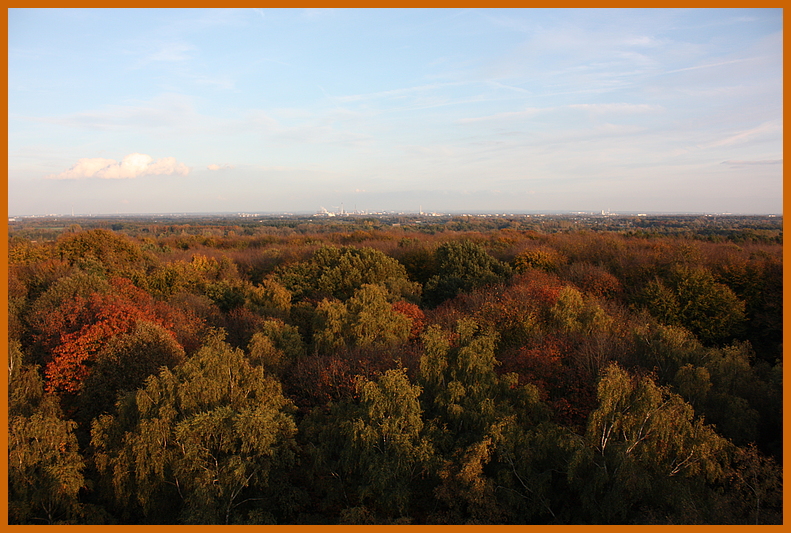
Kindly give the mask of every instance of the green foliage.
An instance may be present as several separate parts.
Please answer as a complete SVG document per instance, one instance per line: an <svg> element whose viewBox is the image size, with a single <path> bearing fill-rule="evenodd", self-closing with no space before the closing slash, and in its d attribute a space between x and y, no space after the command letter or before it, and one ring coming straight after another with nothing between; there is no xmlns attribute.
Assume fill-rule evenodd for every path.
<svg viewBox="0 0 791 533"><path fill-rule="evenodd" d="M248 346L248 352L251 363L263 366L266 371L279 376L283 374L285 370L293 365L305 355L306 351L303 341L296 327L286 324L279 320L268 320L262 324L261 330L254 334Z"/></svg>
<svg viewBox="0 0 791 533"><path fill-rule="evenodd" d="M569 477L579 488L584 512L596 522L615 523L635 520L642 505L672 513L678 512L680 504L677 497L694 488L698 480L721 481L726 474L730 444L694 414L693 408L679 396L656 384L648 377L637 378L615 364L604 372L598 387L599 407L591 414L585 438L585 446L579 449L570 465Z"/></svg>
<svg viewBox="0 0 791 533"><path fill-rule="evenodd" d="M424 350L420 360L419 381L425 388L424 401L429 428L438 453L436 472L439 482L434 494L442 506L434 513L434 519L445 523L498 523L510 517L510 513L497 496L498 482L507 482L508 490L525 490L514 486L515 478L496 480L486 472L512 467L515 455L522 457L524 452L512 448L517 437L505 428L518 428L522 436L532 427L548 418L548 411L539 399L538 391L533 385L519 386L514 374L498 375L494 370L499 363L495 357L496 335L480 331L477 324L470 320L460 320L453 335L436 326L429 326L422 336ZM508 461L507 467L499 461Z"/></svg>
<svg viewBox="0 0 791 533"><path fill-rule="evenodd" d="M283 318L287 317L291 307L291 294L284 286L273 280L269 279L265 279L260 284L249 287L246 297L246 305L253 311L258 314Z"/></svg>
<svg viewBox="0 0 791 533"><path fill-rule="evenodd" d="M201 272L194 267L194 263L190 263L185 261L175 261L158 265L147 275L147 287L150 293L158 299L166 299L176 294L183 292L192 292L201 293L205 291L206 280Z"/></svg>
<svg viewBox="0 0 791 533"><path fill-rule="evenodd" d="M741 334L745 319L744 304L728 286L716 282L710 272L703 268L692 268L678 264L671 271L666 283L660 280L654 280L646 286L639 300L653 315L666 324L681 326L691 330L703 343L718 343Z"/></svg>
<svg viewBox="0 0 791 533"><path fill-rule="evenodd" d="M342 523L389 523L408 514L413 505L421 505L414 495L414 486L425 474L432 456L432 446L426 434L419 399L421 388L411 383L404 369L390 369L373 381L359 377L356 386L358 400L347 400L331 405L329 412L314 411L301 423L300 432L306 442L313 467L314 485L323 492L322 506L336 511Z"/></svg>
<svg viewBox="0 0 791 533"><path fill-rule="evenodd" d="M249 513L259 508L270 515L277 510L258 501L267 494L271 476L288 468L293 462L293 439L296 429L291 413L291 403L282 395L279 383L265 374L263 368L250 366L241 350L234 350L216 334L192 357L172 370L165 370L147 380L145 388L121 398L118 405L118 415L103 415L93 424L92 443L96 450L96 464L108 487L112 485L116 500L122 507L138 505L149 522L174 521L179 515L185 523L232 523L245 521Z"/></svg>
<svg viewBox="0 0 791 533"><path fill-rule="evenodd" d="M639 364L645 368L656 369L660 382L667 383L673 378L681 367L689 364L703 366L706 358L706 351L697 339L689 331L679 327L650 323L635 329L633 333L635 346L635 356Z"/></svg>
<svg viewBox="0 0 791 533"><path fill-rule="evenodd" d="M56 399L43 393L43 384L36 367L19 364L20 358L17 352L11 356L18 362L12 368L9 376L8 459L8 519L11 524L57 524L78 523L82 510L78 498L79 491L86 485L83 473L85 467L74 432L76 422L64 420Z"/></svg>
<svg viewBox="0 0 791 533"><path fill-rule="evenodd" d="M416 298L419 294L419 286L408 281L406 270L399 262L377 250L370 248L341 247L325 247L317 249L310 260L278 269L275 274L275 280L281 283L298 299L321 296L331 296L343 301L351 297L356 290L367 284L381 284L393 290L396 296L401 297Z"/></svg>
<svg viewBox="0 0 791 533"><path fill-rule="evenodd" d="M345 304L341 301L325 299L317 306L314 339L315 345L319 351L331 353L345 347L355 346L361 348L384 348L404 343L408 340L412 324L409 318L395 310L389 301L391 294L383 286L366 284L355 291Z"/></svg>
<svg viewBox="0 0 791 533"><path fill-rule="evenodd" d="M771 395L770 387L756 373L751 364L754 355L748 343L736 343L730 346L709 350L706 368L710 374L712 388L701 408L709 420L716 425L719 431L739 445L745 445L755 441L758 435L759 413L753 406ZM780 408L779 403L776 408Z"/></svg>
<svg viewBox="0 0 791 533"><path fill-rule="evenodd" d="M239 307L243 306L246 300L244 288L242 284L226 280L222 280L206 285L205 294L218 306L220 310L226 313Z"/></svg>
<svg viewBox="0 0 791 533"><path fill-rule="evenodd" d="M585 298L579 291L566 285L559 293L556 303L550 310L550 316L559 330L568 333L578 332L588 335L598 331L606 330L613 321L597 303Z"/></svg>
<svg viewBox="0 0 791 533"><path fill-rule="evenodd" d="M428 305L434 306L463 292L468 292L474 288L504 280L511 272L511 268L488 254L482 246L470 240L444 242L435 250L434 258L437 274L431 277L425 285L424 294L424 299Z"/></svg>
<svg viewBox="0 0 791 533"><path fill-rule="evenodd" d="M514 417L508 417L496 426L492 433L495 446L496 474L492 477L499 489L497 493L500 506L509 511L509 523L579 523L581 516L567 485L566 472L574 454L582 446L582 437L559 425L546 421L533 425L520 424ZM563 516L571 510L572 516Z"/></svg>
<svg viewBox="0 0 791 533"><path fill-rule="evenodd" d="M355 344L362 348L391 346L405 342L410 335L411 322L406 316L394 310L388 299L389 294L383 287L376 285L362 285L346 303L347 309L350 317L349 330Z"/></svg>
<svg viewBox="0 0 791 533"><path fill-rule="evenodd" d="M436 326L429 326L422 336L424 350L419 361L418 381L425 389L426 412L438 429L442 428L445 450L460 446L467 446L482 439L501 418L517 412L520 420L533 422L543 419L547 413L539 401L536 389L531 385L517 387L517 376L510 374L499 376L494 369L500 364L495 355L496 335L480 331L476 322L467 319L457 322L456 331L451 334Z"/></svg>
<svg viewBox="0 0 791 533"><path fill-rule="evenodd" d="M422 410L418 398L422 389L417 385L412 385L403 369L389 370L376 381L362 381L358 384L361 400L361 416L351 423L351 451L362 475L361 497L363 501L375 502L394 516L403 516L407 510L410 498L410 485L414 478L421 473L432 452L430 444L423 432Z"/></svg>

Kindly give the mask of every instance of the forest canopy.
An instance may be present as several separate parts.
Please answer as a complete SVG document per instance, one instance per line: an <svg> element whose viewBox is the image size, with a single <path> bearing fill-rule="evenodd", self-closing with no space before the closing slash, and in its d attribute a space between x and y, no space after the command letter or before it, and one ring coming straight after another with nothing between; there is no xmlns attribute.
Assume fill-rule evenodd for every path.
<svg viewBox="0 0 791 533"><path fill-rule="evenodd" d="M12 524L782 524L782 217L460 217L393 217L262 217L25 219L8 223L8 508Z"/></svg>

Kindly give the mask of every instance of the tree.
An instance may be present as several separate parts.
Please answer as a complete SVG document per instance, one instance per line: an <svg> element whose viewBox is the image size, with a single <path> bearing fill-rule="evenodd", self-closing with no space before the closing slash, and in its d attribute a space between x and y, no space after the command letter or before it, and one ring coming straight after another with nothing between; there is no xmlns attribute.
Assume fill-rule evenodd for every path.
<svg viewBox="0 0 791 533"><path fill-rule="evenodd" d="M306 350L303 341L296 327L286 324L279 320L273 319L263 323L261 329L252 336L247 350L251 363L261 365L269 372L275 375L280 376L306 354Z"/></svg>
<svg viewBox="0 0 791 533"><path fill-rule="evenodd" d="M783 471L772 458L762 456L754 444L746 447L737 449L733 466L729 473L729 485L733 488L729 493L729 511L732 517L730 523L756 524L783 524L782 502L783 498L782 477Z"/></svg>
<svg viewBox="0 0 791 533"><path fill-rule="evenodd" d="M582 333L587 335L608 328L612 321L598 304L587 299L576 289L566 286L559 292L557 301L550 311L550 315L556 328L565 333Z"/></svg>
<svg viewBox="0 0 791 533"><path fill-rule="evenodd" d="M425 327L425 315L421 309L416 305L403 300L399 300L391 304L393 310L407 317L411 322L409 338L412 339L417 339L424 329Z"/></svg>
<svg viewBox="0 0 791 533"><path fill-rule="evenodd" d="M184 523L214 524L276 519L277 506L287 494L282 488L282 477L294 459L293 440L296 430L292 415L292 403L282 395L279 383L264 373L264 368L251 366L240 349L232 349L217 333L194 356L172 370L164 370L148 379L144 388L125 396L119 401L117 415L103 415L93 423L92 444L96 450L96 464L107 488L114 493L117 504L128 512L138 507L145 521L153 522L170 521L177 517Z"/></svg>
<svg viewBox="0 0 791 533"><path fill-rule="evenodd" d="M684 497L692 490L707 490L698 481L711 482L722 481L726 472L730 444L694 414L692 407L666 387L659 387L650 377L635 377L615 364L604 371L598 387L599 407L590 415L584 446L577 451L569 466L569 477L580 492L582 507L587 519L595 523L631 522L647 509L662 515L686 512ZM695 498L703 498L699 493Z"/></svg>
<svg viewBox="0 0 791 533"><path fill-rule="evenodd" d="M285 286L293 295L295 299L314 298L325 296L331 296L343 301L351 297L357 289L367 284L376 284L383 285L395 295L414 299L419 295L419 285L409 281L404 267L396 260L375 249L368 248L342 247L325 247L317 249L308 262L302 262L279 268L275 272L274 280Z"/></svg>
<svg viewBox="0 0 791 533"><path fill-rule="evenodd" d="M157 373L163 368L173 368L184 360L185 352L169 331L155 323L140 319L128 333L120 333L110 338L96 353L90 373L82 383L76 402L83 420L90 421L99 414L112 411L118 393L135 391L143 386L146 378Z"/></svg>
<svg viewBox="0 0 791 533"><path fill-rule="evenodd" d="M621 282L604 267L594 265L587 262L576 262L567 266L564 272L564 278L569 280L582 290L594 296L604 298L610 298L618 296L623 290Z"/></svg>
<svg viewBox="0 0 791 533"><path fill-rule="evenodd" d="M409 504L411 482L420 474L432 452L431 445L423 433L422 409L418 400L421 390L420 386L411 384L404 369L387 370L376 382L365 380L358 385L361 398L362 416L351 422L351 451L363 474L362 501L375 503L397 516L405 516Z"/></svg>
<svg viewBox="0 0 791 533"><path fill-rule="evenodd" d="M451 523L498 523L509 515L496 496L497 482L489 473L498 469L499 446L503 425L531 426L548 418L548 411L539 399L539 390L531 384L519 386L516 374L497 375L495 368L499 363L495 356L496 335L482 331L474 321L467 319L458 321L455 332L448 332L435 325L429 326L422 336L424 351L420 359L418 381L424 388L423 400L428 428L437 452L435 474L440 481L434 492L440 505L434 512L434 519Z"/></svg>
<svg viewBox="0 0 791 533"><path fill-rule="evenodd" d="M77 523L82 512L78 497L79 492L85 485L83 473L85 467L74 432L76 422L64 420L56 398L45 393L37 367L23 364L19 346L8 347L11 365L9 376L8 461L8 523L25 524L40 524Z"/></svg>
<svg viewBox="0 0 791 533"><path fill-rule="evenodd" d="M410 319L403 314L396 311L388 300L388 291L380 285L362 285L348 301L346 305L350 316L349 329L354 344L362 348L374 348L391 346L405 342L409 337L412 325Z"/></svg>
<svg viewBox="0 0 791 533"><path fill-rule="evenodd" d="M135 272L141 272L153 264L152 258L142 251L141 247L129 238L105 229L95 229L68 234L63 234L58 241L57 250L60 258L84 270L100 272L112 276L133 276Z"/></svg>
<svg viewBox="0 0 791 533"><path fill-rule="evenodd" d="M707 358L706 351L697 338L684 328L654 323L649 322L634 329L632 333L635 346L633 356L635 363L647 369L655 371L661 383L669 383L681 367L690 364L697 366L705 366Z"/></svg>
<svg viewBox="0 0 791 533"><path fill-rule="evenodd" d="M55 335L60 327L59 341L52 351L52 357L45 369L48 391L63 394L74 394L79 392L82 383L89 374L91 365L106 342L116 335L131 332L139 321L148 321L168 329L173 328L167 316L172 310L162 303L155 303L148 294L132 285L129 281L122 278L115 278L111 283L115 290L111 293L93 293L88 298L77 297L65 304L48 318L47 334Z"/></svg>
<svg viewBox="0 0 791 533"><path fill-rule="evenodd" d="M411 331L412 322L406 315L395 310L389 301L392 295L381 285L366 284L357 289L344 305L342 301L325 299L317 307L316 325L314 329L314 340L317 348L321 351L330 352L345 347L373 348L373 349L390 347L407 342Z"/></svg>
<svg viewBox="0 0 791 533"><path fill-rule="evenodd" d="M328 412L315 411L305 419L299 430L308 443L309 456L313 463L315 482L325 493L323 505L336 507L341 521L349 523L387 523L402 516L409 521L411 506L423 503L415 500L414 490L415 482L425 474L432 454L431 444L424 432L424 425L419 397L422 388L411 383L404 368L389 369L375 380L359 377L356 384L358 398L345 400L331 406Z"/></svg>
<svg viewBox="0 0 791 533"><path fill-rule="evenodd" d="M658 279L651 282L647 285L639 299L653 315L666 324L686 327L703 342L708 344L721 342L739 335L745 319L744 302L740 301L729 287L715 281L711 273L702 267L692 268L682 265L676 265L671 270L666 283Z"/></svg>
<svg viewBox="0 0 791 533"><path fill-rule="evenodd" d="M567 258L554 249L540 248L526 250L515 256L512 262L513 267L516 272L521 273L530 268L534 268L550 272L557 272L562 265L567 262Z"/></svg>
<svg viewBox="0 0 791 533"><path fill-rule="evenodd" d="M481 245L467 240L442 243L435 251L435 263L438 274L429 279L425 286L424 299L429 306L434 306L463 292L468 292L474 288L504 280L512 272L508 265L499 261L487 253Z"/></svg>

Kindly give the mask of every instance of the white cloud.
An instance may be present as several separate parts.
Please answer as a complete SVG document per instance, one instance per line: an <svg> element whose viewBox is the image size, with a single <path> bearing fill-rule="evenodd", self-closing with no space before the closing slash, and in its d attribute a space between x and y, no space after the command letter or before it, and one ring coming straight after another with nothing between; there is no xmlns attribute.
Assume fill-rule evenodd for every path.
<svg viewBox="0 0 791 533"><path fill-rule="evenodd" d="M152 157L146 154L135 153L127 155L120 163L113 159L95 158L85 158L81 159L69 169L59 174L52 174L45 177L49 179L80 179L89 178L112 179L124 179L135 178L146 175L182 175L186 176L189 172L189 167L182 163L178 163L174 157L161 158L154 162Z"/></svg>

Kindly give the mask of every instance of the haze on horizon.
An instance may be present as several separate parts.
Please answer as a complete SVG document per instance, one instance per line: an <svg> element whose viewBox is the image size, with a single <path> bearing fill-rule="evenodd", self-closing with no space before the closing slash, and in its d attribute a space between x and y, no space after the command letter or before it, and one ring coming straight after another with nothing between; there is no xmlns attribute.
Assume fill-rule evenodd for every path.
<svg viewBox="0 0 791 533"><path fill-rule="evenodd" d="M596 211L782 213L783 171L782 73L783 9L150 9L8 9L8 214L216 212L314 212L326 208L452 212Z"/></svg>

